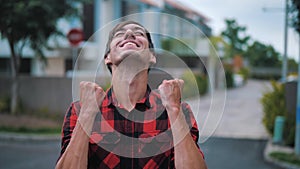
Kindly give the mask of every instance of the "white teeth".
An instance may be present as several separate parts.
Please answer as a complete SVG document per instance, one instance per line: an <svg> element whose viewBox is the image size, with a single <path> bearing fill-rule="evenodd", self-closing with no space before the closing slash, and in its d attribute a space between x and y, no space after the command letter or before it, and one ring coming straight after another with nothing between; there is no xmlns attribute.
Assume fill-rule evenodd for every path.
<svg viewBox="0 0 300 169"><path fill-rule="evenodd" d="M135 43L129 42L125 44L130 44L135 45Z"/></svg>
<svg viewBox="0 0 300 169"><path fill-rule="evenodd" d="M138 45L132 42L127 42L121 46L129 45L133 45L138 46Z"/></svg>

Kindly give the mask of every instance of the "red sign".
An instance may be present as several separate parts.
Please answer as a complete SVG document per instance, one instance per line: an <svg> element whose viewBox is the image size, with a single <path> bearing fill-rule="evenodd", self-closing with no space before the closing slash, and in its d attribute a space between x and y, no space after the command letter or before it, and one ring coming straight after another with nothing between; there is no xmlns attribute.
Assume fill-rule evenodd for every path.
<svg viewBox="0 0 300 169"><path fill-rule="evenodd" d="M67 37L69 41L71 44L71 45L76 46L83 40L83 31L80 29L74 28L72 29L71 29L67 35Z"/></svg>

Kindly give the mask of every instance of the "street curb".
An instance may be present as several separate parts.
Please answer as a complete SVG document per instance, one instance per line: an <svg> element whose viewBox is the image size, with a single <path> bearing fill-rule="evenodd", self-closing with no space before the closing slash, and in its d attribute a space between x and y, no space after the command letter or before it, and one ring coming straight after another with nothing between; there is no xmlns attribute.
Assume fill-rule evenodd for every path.
<svg viewBox="0 0 300 169"><path fill-rule="evenodd" d="M290 148L281 146L272 144L272 140L270 139L269 139L266 146L264 150L264 154L263 154L265 162L266 161L272 163L280 167L287 169L300 169L300 167L286 162L280 161L276 159L270 157L269 154L272 152L277 151L289 153L291 153L294 151Z"/></svg>
<svg viewBox="0 0 300 169"><path fill-rule="evenodd" d="M211 137L227 138L236 139L241 139L256 140L268 140L269 137L267 136L262 135L258 136L251 135L247 134L232 134L226 133L224 134L213 134Z"/></svg>
<svg viewBox="0 0 300 169"><path fill-rule="evenodd" d="M13 133L0 132L0 141L59 141L60 139L60 135L58 134L47 135L31 134Z"/></svg>

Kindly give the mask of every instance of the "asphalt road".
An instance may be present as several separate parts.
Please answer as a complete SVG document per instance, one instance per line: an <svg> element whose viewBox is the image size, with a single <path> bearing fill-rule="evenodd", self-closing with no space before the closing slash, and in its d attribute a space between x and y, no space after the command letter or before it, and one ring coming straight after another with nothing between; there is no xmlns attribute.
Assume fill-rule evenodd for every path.
<svg viewBox="0 0 300 169"><path fill-rule="evenodd" d="M205 155L205 159L209 169L282 169L278 167L264 161L263 158L263 151L268 140L239 139L225 138L216 138L212 137L204 143L199 145L201 148Z"/></svg>
<svg viewBox="0 0 300 169"><path fill-rule="evenodd" d="M279 168L271 164L264 162L263 157L263 150L267 141L265 140L238 139L220 138L214 138L212 137L205 142L200 145L205 155L206 161L209 169L279 169ZM47 142L36 141L26 142L22 141L7 141L3 142L0 142L0 169L53 169L59 153L59 141L45 141Z"/></svg>
<svg viewBox="0 0 300 169"><path fill-rule="evenodd" d="M44 142L38 141L7 141L3 142L0 142L0 168L3 169L54 169L55 165L59 152L60 145L59 141L48 141Z"/></svg>

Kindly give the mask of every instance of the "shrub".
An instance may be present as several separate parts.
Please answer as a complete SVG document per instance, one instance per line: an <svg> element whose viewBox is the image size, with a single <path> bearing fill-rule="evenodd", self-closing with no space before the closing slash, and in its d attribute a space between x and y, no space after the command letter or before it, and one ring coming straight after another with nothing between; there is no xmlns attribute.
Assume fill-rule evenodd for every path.
<svg viewBox="0 0 300 169"><path fill-rule="evenodd" d="M295 132L296 128L294 127L296 127L295 118L295 114L291 113L286 113L285 117L286 117L284 130L283 137L286 145L293 147L295 142Z"/></svg>
<svg viewBox="0 0 300 169"><path fill-rule="evenodd" d="M272 91L266 92L261 99L261 101L263 108L264 115L263 120L263 122L268 132L273 136L274 124L276 116L284 116L285 120L283 136L285 144L289 146L294 146L295 134L295 114L291 113L288 113L287 108L286 110L285 92L284 90L285 88L283 84L275 82L276 81L271 81L272 89Z"/></svg>
<svg viewBox="0 0 300 169"><path fill-rule="evenodd" d="M10 113L11 103L11 97L10 97L6 95L7 96L1 96L0 99L0 113ZM16 114L22 114L25 110L25 108L22 100L19 96L18 101L18 103L16 109Z"/></svg>
<svg viewBox="0 0 300 169"><path fill-rule="evenodd" d="M233 72L229 69L225 69L225 73L226 85L227 88L233 88L234 86Z"/></svg>
<svg viewBox="0 0 300 169"><path fill-rule="evenodd" d="M202 95L206 93L208 88L208 81L207 76L199 74L196 74L195 76L197 81L198 89L199 93Z"/></svg>
<svg viewBox="0 0 300 169"><path fill-rule="evenodd" d="M190 71L186 71L181 78L184 80L183 97L184 98L194 97L198 95L199 94L204 94L207 92L208 82L207 77L198 73L194 73Z"/></svg>
<svg viewBox="0 0 300 169"><path fill-rule="evenodd" d="M276 81L271 81L272 89L272 91L266 92L261 99L261 101L263 108L264 116L263 118L263 122L268 132L272 135L274 128L274 123L276 116L283 116L287 113L285 100L284 93L284 86L281 84L274 82Z"/></svg>
<svg viewBox="0 0 300 169"><path fill-rule="evenodd" d="M250 73L249 69L244 67L240 68L240 69L237 73L243 76L244 84L246 83L249 77Z"/></svg>

